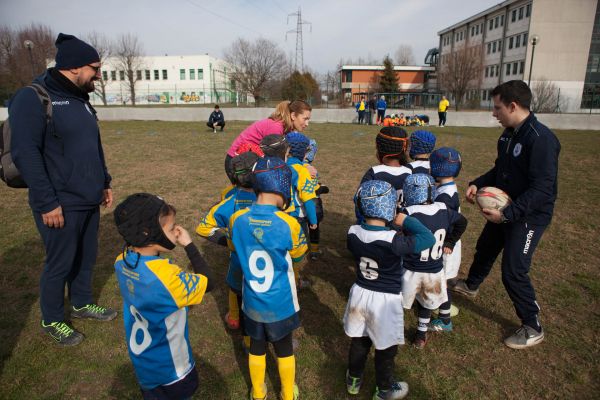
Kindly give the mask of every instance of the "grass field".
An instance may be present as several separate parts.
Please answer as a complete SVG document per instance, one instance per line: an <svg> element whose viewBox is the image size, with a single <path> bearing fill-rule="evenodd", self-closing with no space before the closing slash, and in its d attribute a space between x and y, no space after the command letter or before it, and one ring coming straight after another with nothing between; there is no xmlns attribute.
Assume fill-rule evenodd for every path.
<svg viewBox="0 0 600 400"><path fill-rule="evenodd" d="M474 302L457 296L454 302L460 309L452 334L434 335L423 351L403 345L396 359L396 375L409 383L413 399L498 399L511 398L552 399L593 399L600 391L600 359L598 337L600 322L600 251L594 243L600 230L600 219L593 208L600 202L600 132L557 131L561 144L559 196L552 225L547 230L535 255L531 274L542 310L541 317L547 335L544 344L520 352L503 346L502 339L519 325L514 310L501 282L498 263ZM125 399L141 397L127 352L121 315L111 323L76 320L74 325L87 336L85 342L74 348L60 348L39 331L38 283L45 255L27 203L27 192L0 187L0 347L0 399ZM314 285L299 293L303 327L298 330L297 379L303 399L347 399L344 382L348 344L341 322L348 293L354 277L353 262L345 247L346 231L353 221L352 196L364 171L375 162L374 137L378 128L338 124L312 124L306 133L317 140L320 148L315 163L324 182L332 191L324 197L326 213L322 226L323 258L307 267ZM227 182L223 169L224 154L233 138L248 123L232 122L224 135L214 135L199 123L133 122L106 122L101 124L104 147L117 201L137 191L156 192L178 208L178 221L192 232L199 219L217 199ZM190 336L202 383L195 399L245 399L250 386L246 358L241 349L238 334L227 331L222 319L228 305L224 280L227 262L226 250L196 237L195 241L216 272L220 286L206 297L204 303L190 310ZM492 166L499 129L451 128L432 129L438 137L438 144L455 146L463 153L463 169L458 180L461 194L469 181ZM100 304L113 307L121 313L122 305L112 264L122 247L110 210L102 210L99 250L93 288ZM463 203L463 212L471 222L463 240L462 275L467 270L484 220L473 206ZM369 359L363 389L356 399L370 399L374 385L373 358ZM272 356L268 360L267 383L272 394L279 391L279 380ZM405 322L409 341L417 324L413 313L407 313ZM172 255L180 264L188 264L180 248Z"/></svg>

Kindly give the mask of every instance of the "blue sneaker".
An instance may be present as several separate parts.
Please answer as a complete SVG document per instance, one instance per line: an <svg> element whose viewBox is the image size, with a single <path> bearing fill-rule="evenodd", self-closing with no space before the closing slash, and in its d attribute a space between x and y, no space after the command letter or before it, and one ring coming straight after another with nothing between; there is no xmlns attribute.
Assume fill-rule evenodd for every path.
<svg viewBox="0 0 600 400"><path fill-rule="evenodd" d="M434 319L434 320L430 322L430 324L428 328L429 331L434 332L451 332L453 329L453 325L451 320L448 324L446 324L440 319Z"/></svg>
<svg viewBox="0 0 600 400"><path fill-rule="evenodd" d="M354 377L350 376L348 369L346 372L346 380L347 392L352 395L355 395L359 393L362 382L362 377Z"/></svg>
<svg viewBox="0 0 600 400"><path fill-rule="evenodd" d="M401 399L405 398L408 394L409 388L408 390L408 385L406 382L402 382L394 382L389 390L381 390L377 388L374 395L372 399L375 400L394 400Z"/></svg>

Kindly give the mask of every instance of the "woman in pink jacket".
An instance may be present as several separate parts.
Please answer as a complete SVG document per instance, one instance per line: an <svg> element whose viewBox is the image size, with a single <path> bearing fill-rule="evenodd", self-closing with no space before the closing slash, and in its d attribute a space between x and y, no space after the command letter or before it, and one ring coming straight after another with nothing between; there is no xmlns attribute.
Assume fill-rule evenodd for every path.
<svg viewBox="0 0 600 400"><path fill-rule="evenodd" d="M236 154L236 150L244 143L252 143L258 145L263 138L268 135L275 134L285 135L290 132L295 131L302 132L308 125L311 115L312 108L309 104L301 100L296 100L292 101L283 101L278 104L275 110L269 118L257 121L252 124L239 134L230 147L225 158L225 170L230 180L233 182L231 175L231 160Z"/></svg>

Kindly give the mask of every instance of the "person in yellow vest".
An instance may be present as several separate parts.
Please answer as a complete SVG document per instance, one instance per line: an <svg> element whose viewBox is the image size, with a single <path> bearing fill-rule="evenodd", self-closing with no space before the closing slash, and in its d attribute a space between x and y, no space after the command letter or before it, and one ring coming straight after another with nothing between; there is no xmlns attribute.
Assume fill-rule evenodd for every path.
<svg viewBox="0 0 600 400"><path fill-rule="evenodd" d="M361 124L366 123L365 118L365 114L368 106L365 97L361 97L361 101L356 104L356 110L358 113L358 124Z"/></svg>
<svg viewBox="0 0 600 400"><path fill-rule="evenodd" d="M447 113L448 107L449 109L450 104L446 97L442 95L442 98L438 105L439 127L444 127L446 122Z"/></svg>

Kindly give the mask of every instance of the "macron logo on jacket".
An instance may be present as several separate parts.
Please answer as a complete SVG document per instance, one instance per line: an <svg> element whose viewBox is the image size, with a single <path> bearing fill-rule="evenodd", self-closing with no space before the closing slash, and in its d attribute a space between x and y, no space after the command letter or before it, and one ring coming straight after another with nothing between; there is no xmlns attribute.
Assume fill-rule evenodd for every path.
<svg viewBox="0 0 600 400"><path fill-rule="evenodd" d="M52 105L55 106L59 106L68 105L70 104L68 100L63 100L65 101L52 101Z"/></svg>

